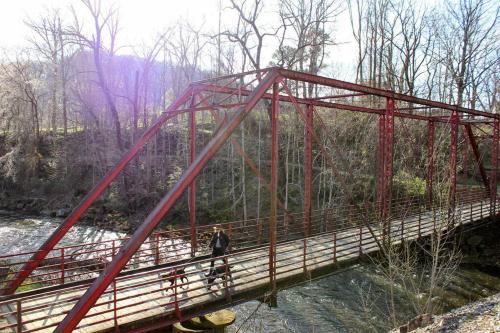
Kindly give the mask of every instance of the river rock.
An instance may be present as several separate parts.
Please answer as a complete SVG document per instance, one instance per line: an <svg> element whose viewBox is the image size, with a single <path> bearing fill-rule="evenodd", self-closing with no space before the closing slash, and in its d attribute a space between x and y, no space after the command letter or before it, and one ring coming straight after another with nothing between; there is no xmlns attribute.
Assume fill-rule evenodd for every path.
<svg viewBox="0 0 500 333"><path fill-rule="evenodd" d="M58 209L56 213L56 217L64 218L68 216L71 212L71 209L69 208L60 208L62 209Z"/></svg>
<svg viewBox="0 0 500 333"><path fill-rule="evenodd" d="M52 212L51 211L47 209L42 209L44 210L41 210L40 214L43 216L51 216Z"/></svg>
<svg viewBox="0 0 500 333"><path fill-rule="evenodd" d="M432 318L431 314L421 314L408 322L407 324L403 325L399 328L400 333L404 333L411 332L421 327L427 326L428 325L432 322Z"/></svg>

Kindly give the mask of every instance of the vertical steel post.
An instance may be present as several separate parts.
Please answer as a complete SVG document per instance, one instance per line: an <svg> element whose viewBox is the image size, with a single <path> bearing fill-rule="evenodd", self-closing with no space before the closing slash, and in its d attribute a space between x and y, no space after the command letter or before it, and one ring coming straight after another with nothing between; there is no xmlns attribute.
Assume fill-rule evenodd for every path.
<svg viewBox="0 0 500 333"><path fill-rule="evenodd" d="M464 197L462 200L464 203L466 199L467 200L469 194L468 177L468 167L469 169L468 160L469 154L468 149L468 145L464 143L463 160L463 181L465 188L465 192ZM466 141L466 135L464 132L463 137L465 143Z"/></svg>
<svg viewBox="0 0 500 333"><path fill-rule="evenodd" d="M363 242L363 226L360 226L359 229L359 250L358 255L360 258L363 254L363 248L362 250Z"/></svg>
<svg viewBox="0 0 500 333"><path fill-rule="evenodd" d="M225 267L225 277L223 280L223 284L225 291L226 302L231 302L232 300L231 294L229 288L229 277L228 279L229 273L229 265L227 264L228 260L228 257L226 256L224 257Z"/></svg>
<svg viewBox="0 0 500 333"><path fill-rule="evenodd" d="M456 179L457 157L458 133L458 127L459 121L458 117L458 113L455 109L452 113L450 121L450 134L451 136L449 170L449 212L452 214L449 217L453 226L454 220L456 197Z"/></svg>
<svg viewBox="0 0 500 333"><path fill-rule="evenodd" d="M376 206L377 204L378 217L382 218L383 205L384 197L384 188L383 184L384 176L384 163L385 159L384 156L385 148L384 150L385 138L385 114L380 114L378 120L378 133L377 166L377 171L376 194Z"/></svg>
<svg viewBox="0 0 500 333"><path fill-rule="evenodd" d="M313 106L308 104L306 111L306 120L304 128L304 236L306 237L309 235L311 219L312 193L312 137L313 115Z"/></svg>
<svg viewBox="0 0 500 333"><path fill-rule="evenodd" d="M197 244L196 227L196 179L195 177L189 187L189 197L188 201L189 203L190 225L191 254L192 257L194 257L196 253ZM190 163L193 163L196 157L196 113L192 110L189 115L190 141ZM190 103L193 104L193 101Z"/></svg>
<svg viewBox="0 0 500 333"><path fill-rule="evenodd" d="M419 240L421 237L421 212L422 214L421 210L422 210L420 205L419 204L418 213L418 234L417 239Z"/></svg>
<svg viewBox="0 0 500 333"><path fill-rule="evenodd" d="M16 319L17 329L17 333L22 333L22 307L21 300L17 300L16 305Z"/></svg>
<svg viewBox="0 0 500 333"><path fill-rule="evenodd" d="M473 202L471 199L470 206L470 220L468 221L473 222L474 222L474 220L472 216L473 210L472 204Z"/></svg>
<svg viewBox="0 0 500 333"><path fill-rule="evenodd" d="M383 193L382 208L382 220L388 229L390 231L390 218L391 200L392 188L393 166L393 154L394 132L394 100L390 98L387 98L386 105L384 132L384 145L383 147L384 151L383 158L384 156L382 192Z"/></svg>
<svg viewBox="0 0 500 333"><path fill-rule="evenodd" d="M113 315L115 332L119 332L118 320L117 319L117 293L116 278L112 280L113 292ZM113 240L112 243L112 258L115 258L116 248L115 240Z"/></svg>
<svg viewBox="0 0 500 333"><path fill-rule="evenodd" d="M404 232L405 232L404 228L405 224L404 226L405 219L404 214L401 219L401 241L403 241L404 237Z"/></svg>
<svg viewBox="0 0 500 333"><path fill-rule="evenodd" d="M335 265L337 262L337 233L335 232L333 232L333 258Z"/></svg>
<svg viewBox="0 0 500 333"><path fill-rule="evenodd" d="M113 312L114 326L115 332L120 332L118 323L117 312L117 288L116 279L114 279L112 283L113 285Z"/></svg>
<svg viewBox="0 0 500 333"><path fill-rule="evenodd" d="M499 151L499 141L500 121L496 118L493 125L493 131L491 153L491 164L492 168L490 178L490 190L491 200L490 207L491 213L495 218L496 212L497 190L498 165Z"/></svg>
<svg viewBox="0 0 500 333"><path fill-rule="evenodd" d="M324 232L328 231L328 210L324 208L323 211L322 224L322 228L321 226L320 232Z"/></svg>
<svg viewBox="0 0 500 333"><path fill-rule="evenodd" d="M175 314L177 318L177 319L182 320L182 313L179 306L178 293L178 286L177 282L178 278L177 269L176 267L174 270L174 302Z"/></svg>
<svg viewBox="0 0 500 333"><path fill-rule="evenodd" d="M429 121L427 125L428 134L427 143L427 165L426 188L428 210L432 207L433 197L433 183L434 161L434 139L435 127L433 121Z"/></svg>
<svg viewBox="0 0 500 333"><path fill-rule="evenodd" d="M65 250L66 249L62 248L60 250L61 263L60 264L61 276L60 281L61 279L61 284L64 284L65 282Z"/></svg>
<svg viewBox="0 0 500 333"><path fill-rule="evenodd" d="M233 227L233 223L229 223L228 226L228 235L229 239L234 239L232 238L233 234L233 230L232 232ZM232 247L234 242L231 242L228 247L230 252L231 250L232 252Z"/></svg>
<svg viewBox="0 0 500 333"><path fill-rule="evenodd" d="M160 261L159 241L160 234L157 233L155 236L155 265L159 265Z"/></svg>
<svg viewBox="0 0 500 333"><path fill-rule="evenodd" d="M262 221L259 217L259 219L257 219L258 236L258 241L256 242L260 245L262 240L262 236L263 230L262 225Z"/></svg>
<svg viewBox="0 0 500 333"><path fill-rule="evenodd" d="M276 237L277 215L277 199L278 167L278 129L279 107L279 91L278 82L275 81L272 86L273 90L272 96L271 131L271 180L270 185L271 189L270 204L269 243L269 272L271 292L270 302L271 306L277 306L276 277Z"/></svg>
<svg viewBox="0 0 500 333"><path fill-rule="evenodd" d="M307 267L306 262L307 260L307 238L310 232L312 196L312 137L313 115L313 105L307 105L305 114L304 135L304 198L303 209L304 207L303 232L304 237L303 246L303 269L305 274Z"/></svg>

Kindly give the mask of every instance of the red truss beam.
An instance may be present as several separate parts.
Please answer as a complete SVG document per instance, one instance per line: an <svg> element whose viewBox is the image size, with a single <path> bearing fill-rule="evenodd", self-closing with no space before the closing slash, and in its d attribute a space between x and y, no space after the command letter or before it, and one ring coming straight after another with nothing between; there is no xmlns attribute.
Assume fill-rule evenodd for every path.
<svg viewBox="0 0 500 333"><path fill-rule="evenodd" d="M246 100L247 104L239 109L229 121L214 136L206 146L199 153L194 161L181 176L179 180L167 194L162 199L141 225L134 233L129 240L125 242L111 262L102 272L63 320L59 323L54 332L57 333L70 332L75 328L106 289L161 220L181 196L207 163L217 152L231 134L239 125L260 99L265 92L279 76L278 72L273 70L267 73L255 90Z"/></svg>
<svg viewBox="0 0 500 333"><path fill-rule="evenodd" d="M328 108L349 111L373 114L384 114L386 109L377 109L339 103L310 99L296 97L294 96L295 101L300 104L307 105L312 105L318 107ZM232 95L239 94L243 96L248 96L251 92L250 90L225 86L219 86L207 83L200 84L195 87L200 90L211 92L224 93ZM416 120L440 122L448 124L450 120L450 117L443 117L429 116L399 112L395 108L394 117L405 118ZM293 103L289 96L280 95L280 99L284 102L288 102ZM268 93L263 96L263 99L270 100L272 99L272 95ZM468 120L462 119L461 124L467 124ZM483 122L491 122L486 120Z"/></svg>
<svg viewBox="0 0 500 333"><path fill-rule="evenodd" d="M475 137L470 124L466 124L462 125L464 126L468 140L468 141L471 146L475 160L476 163L478 167L483 184L484 184L485 189L489 194L490 188L490 186L486 171L483 165L483 161L482 160L477 142L476 143Z"/></svg>
<svg viewBox="0 0 500 333"><path fill-rule="evenodd" d="M435 101L425 99L393 92L393 91L370 87L329 78L306 73L283 69L279 69L280 74L284 77L289 79L332 87L357 92L388 98L395 100L404 101L410 103L423 105L463 113L491 118L500 119L500 115L470 109Z"/></svg>
<svg viewBox="0 0 500 333"><path fill-rule="evenodd" d="M382 110L374 109L363 107L332 102L328 102L317 100L312 100L308 99L300 98L294 96L294 101L300 104L318 106L328 108L332 108L350 111L358 112L379 114L383 114L385 112ZM213 92L229 94L233 95L238 93L244 96L248 96L251 92L250 90L227 87L223 87L214 85L206 84L199 84L196 88L209 92ZM280 100L284 102L288 102L293 103L293 102L290 96L280 95ZM272 94L267 93L263 95L263 99L272 100Z"/></svg>
<svg viewBox="0 0 500 333"><path fill-rule="evenodd" d="M317 100L330 99L343 98L356 97L360 96L364 96L367 94L363 93L351 93L349 94L333 95L316 97L312 98L308 98L308 100L312 101Z"/></svg>
<svg viewBox="0 0 500 333"><path fill-rule="evenodd" d="M246 76L256 74L260 76L274 70L275 70L279 69L276 67L271 67L263 69L248 71L236 74L231 74L208 79L201 80L193 82L193 84L213 83L216 82L227 79L233 79L232 82L234 82Z"/></svg>

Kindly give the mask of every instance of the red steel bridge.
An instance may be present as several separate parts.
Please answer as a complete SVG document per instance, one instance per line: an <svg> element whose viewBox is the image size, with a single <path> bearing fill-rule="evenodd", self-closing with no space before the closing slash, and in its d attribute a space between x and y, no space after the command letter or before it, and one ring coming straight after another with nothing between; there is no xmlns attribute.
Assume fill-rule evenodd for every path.
<svg viewBox="0 0 500 333"><path fill-rule="evenodd" d="M438 231L475 227L498 216L497 182L500 115L480 111L323 77L277 68L270 68L191 83L185 90L142 136L112 170L99 182L37 251L0 256L0 332L102 332L106 331L143 332L153 330L250 299L260 299L274 304L278 290L350 265L361 257L377 251L388 238L394 244L404 241L415 241ZM58 247L60 240L166 123L185 114L189 117L190 162L179 179L129 238ZM225 256L232 268L224 267L227 278L208 285L205 276L210 261L207 244L213 226L196 224L196 178L207 164L228 141L270 194L268 217L221 223L232 239L230 252ZM375 158L373 200L358 199L349 181L353 176L345 150L338 146L328 130L327 122L331 115L341 112L371 115L376 123L377 134ZM278 195L279 146L278 135L280 119L293 112L303 121L303 210L299 213L288 211ZM425 179L425 196L392 198L396 131L408 136L407 122L424 123L427 146L422 148ZM268 112L270 124L270 179L266 178L251 157L231 135L249 113L259 108ZM321 154L339 185L344 201L322 210L313 210L313 147ZM187 190L189 201L189 228L158 232L154 229ZM219 126L203 149L197 151L197 113L209 113ZM477 170L482 186L468 186L467 181L457 184L458 169L466 176L470 169ZM437 168L445 169L446 195L436 190ZM447 150L446 165L435 165L437 149ZM304 98L300 91L315 91L315 97ZM437 131L447 137L436 146ZM490 158L486 166L485 150ZM177 279L183 274L188 280ZM467 165L469 154L473 161Z"/></svg>

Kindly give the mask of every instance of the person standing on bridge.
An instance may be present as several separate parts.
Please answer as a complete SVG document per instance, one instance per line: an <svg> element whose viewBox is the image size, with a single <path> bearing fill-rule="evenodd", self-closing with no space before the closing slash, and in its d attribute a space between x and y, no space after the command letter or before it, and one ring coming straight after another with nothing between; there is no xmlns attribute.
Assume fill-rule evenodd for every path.
<svg viewBox="0 0 500 333"><path fill-rule="evenodd" d="M219 224L213 227L214 232L209 247L212 248L212 253L211 257L213 258L210 265L210 270L208 274L205 274L207 277L213 274L215 258L218 257L223 256L225 253L230 241L229 237L225 234L223 229ZM227 264L227 261L224 257L223 260L224 264Z"/></svg>

